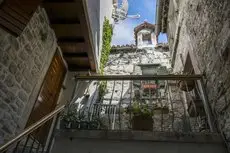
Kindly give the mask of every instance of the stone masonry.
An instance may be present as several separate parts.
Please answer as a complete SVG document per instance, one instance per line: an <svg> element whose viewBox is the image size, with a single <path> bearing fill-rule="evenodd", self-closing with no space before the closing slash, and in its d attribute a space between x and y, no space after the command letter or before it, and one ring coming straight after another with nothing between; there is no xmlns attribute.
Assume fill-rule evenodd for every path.
<svg viewBox="0 0 230 153"><path fill-rule="evenodd" d="M53 31L49 26L49 22L45 10L39 7L33 16L20 36L16 38L8 33L0 29L0 144L4 143L7 140L15 135L19 131L24 128L35 101L46 72L47 71L57 46L56 41L55 35Z"/></svg>
<svg viewBox="0 0 230 153"><path fill-rule="evenodd" d="M186 0L181 4L180 9L181 13L183 16L181 19L181 30L179 34L179 43L177 49L177 54L175 62L174 72L180 72L183 68L181 62L180 55L182 55L184 62L188 53L190 54L195 72L204 74L205 78L205 85L209 101L214 115L217 120L214 120L219 130L223 132L229 143L230 141L230 72L230 4L230 0Z"/></svg>

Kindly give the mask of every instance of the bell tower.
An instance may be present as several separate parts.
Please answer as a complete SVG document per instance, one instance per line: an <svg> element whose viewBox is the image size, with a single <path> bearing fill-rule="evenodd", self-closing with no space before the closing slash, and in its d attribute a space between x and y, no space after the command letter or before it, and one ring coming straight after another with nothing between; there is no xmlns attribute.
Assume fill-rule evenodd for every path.
<svg viewBox="0 0 230 153"><path fill-rule="evenodd" d="M135 39L136 45L138 48L151 47L155 47L157 43L157 41L155 31L155 25L153 24L147 23L149 22L145 22L137 26L134 30Z"/></svg>

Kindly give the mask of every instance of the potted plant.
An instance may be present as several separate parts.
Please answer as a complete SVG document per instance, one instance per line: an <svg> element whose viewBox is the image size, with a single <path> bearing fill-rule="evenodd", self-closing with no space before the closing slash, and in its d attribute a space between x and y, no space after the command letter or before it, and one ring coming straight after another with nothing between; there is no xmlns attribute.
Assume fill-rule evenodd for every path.
<svg viewBox="0 0 230 153"><path fill-rule="evenodd" d="M131 112L132 116L132 121L131 119L132 129L135 130L150 130L150 132L153 128L153 122L152 118L153 114L153 110L152 107L151 107L146 104L140 104L136 102L132 104L133 105L126 108L126 113L130 114Z"/></svg>
<svg viewBox="0 0 230 153"><path fill-rule="evenodd" d="M61 115L61 128L73 128L77 127L78 122L79 118L83 118L81 116L85 114L80 114L76 112L78 112L77 107L78 109L78 106L74 104L73 104L71 105L70 105L68 109Z"/></svg>
<svg viewBox="0 0 230 153"><path fill-rule="evenodd" d="M64 112L61 117L61 125L60 123L61 128L67 128L68 129L72 127L73 122L75 122L77 118L76 115L76 113L75 112L71 110L68 110Z"/></svg>

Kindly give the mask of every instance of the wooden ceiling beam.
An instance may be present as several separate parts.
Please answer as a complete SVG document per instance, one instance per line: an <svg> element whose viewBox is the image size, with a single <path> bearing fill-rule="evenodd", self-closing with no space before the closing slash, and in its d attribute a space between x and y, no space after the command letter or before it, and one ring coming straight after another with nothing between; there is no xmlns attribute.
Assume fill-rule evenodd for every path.
<svg viewBox="0 0 230 153"><path fill-rule="evenodd" d="M62 37L58 38L58 43L84 43L85 41L84 37Z"/></svg>
<svg viewBox="0 0 230 153"><path fill-rule="evenodd" d="M83 42L79 43L75 42L70 43L72 42L59 42L59 46L60 46L64 54L65 53L78 53L85 52L85 43Z"/></svg>
<svg viewBox="0 0 230 153"><path fill-rule="evenodd" d="M53 24L80 24L80 22L79 18L50 18L50 23Z"/></svg>
<svg viewBox="0 0 230 153"><path fill-rule="evenodd" d="M71 71L76 71L89 72L90 70L90 66L84 67L77 67L79 66L69 64L68 68L70 72Z"/></svg>
<svg viewBox="0 0 230 153"><path fill-rule="evenodd" d="M79 58L77 57L81 58L79 57L88 58L88 56L86 52L78 53L64 53L66 52L63 53L64 57L68 58L69 57L76 57Z"/></svg>
<svg viewBox="0 0 230 153"><path fill-rule="evenodd" d="M48 15L51 20L58 19L56 18L67 19L74 19L79 18L78 15L79 17L78 13L79 7L76 2L45 2L47 1L43 2L43 7L45 8Z"/></svg>
<svg viewBox="0 0 230 153"><path fill-rule="evenodd" d="M94 56L94 48L93 43L90 36L91 29L89 23L90 25L88 17L86 14L89 12L86 12L84 7L86 7L83 3L83 1L81 0L81 3L79 4L80 8L79 6L79 11L81 14L79 16L80 21L81 25L81 28L83 32L86 44L87 49L86 47L86 49L89 57L88 56L90 65L92 71L96 71L96 60Z"/></svg>
<svg viewBox="0 0 230 153"><path fill-rule="evenodd" d="M83 37L83 33L82 33L80 24L53 24L51 25L54 30L56 34L57 38L64 37Z"/></svg>
<svg viewBox="0 0 230 153"><path fill-rule="evenodd" d="M81 68L90 67L90 66L89 62L88 57L68 57L64 56L64 58L66 61L68 65L75 65L75 67Z"/></svg>

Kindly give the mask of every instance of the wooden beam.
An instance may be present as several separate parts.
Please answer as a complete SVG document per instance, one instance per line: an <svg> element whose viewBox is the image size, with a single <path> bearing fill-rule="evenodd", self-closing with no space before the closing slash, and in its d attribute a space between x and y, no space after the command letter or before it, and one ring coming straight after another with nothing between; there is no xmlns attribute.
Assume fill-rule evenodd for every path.
<svg viewBox="0 0 230 153"><path fill-rule="evenodd" d="M11 6L6 5L5 4L3 8L2 6L2 10L5 12L6 12L12 16L17 19L22 23L26 25L28 22L29 21L28 16L26 16L21 13L16 9Z"/></svg>
<svg viewBox="0 0 230 153"><path fill-rule="evenodd" d="M78 15L79 9L79 5L76 4L78 3L72 2L45 2L47 1L43 2L43 7L45 8L48 15L51 20L54 20L59 18L63 19L67 19L69 20L79 18Z"/></svg>
<svg viewBox="0 0 230 153"><path fill-rule="evenodd" d="M79 18L62 18L58 17L60 18L50 18L50 23L53 24L80 24Z"/></svg>
<svg viewBox="0 0 230 153"><path fill-rule="evenodd" d="M80 14L79 17L81 25L81 28L83 32L86 44L86 49L89 57L89 61L90 65L92 71L96 71L96 60L94 56L94 47L90 37L90 33L91 29L88 22L87 23L88 19L88 18L86 14L87 13L89 12L85 11L86 8L84 9L83 1L81 0L81 4L78 5L80 6L79 9Z"/></svg>
<svg viewBox="0 0 230 153"><path fill-rule="evenodd" d="M59 39L58 37L58 42L61 43L69 43L67 42L72 43L84 43L85 41L84 37L60 37Z"/></svg>
<svg viewBox="0 0 230 153"><path fill-rule="evenodd" d="M0 16L0 27L1 27L15 36L17 36L21 34L22 30L17 27Z"/></svg>
<svg viewBox="0 0 230 153"><path fill-rule="evenodd" d="M88 64L89 66L88 57L68 57L64 56L64 58L67 62L68 63L75 64L81 66L88 66Z"/></svg>
<svg viewBox="0 0 230 153"><path fill-rule="evenodd" d="M74 42L59 42L59 46L60 46L64 54L65 53L78 53L85 52L85 44L84 42L80 43Z"/></svg>
<svg viewBox="0 0 230 153"><path fill-rule="evenodd" d="M64 53L66 52L63 53L64 57L68 58L69 57L80 57L78 58L82 57L85 58L86 57L87 59L88 56L86 52L78 53Z"/></svg>
<svg viewBox="0 0 230 153"><path fill-rule="evenodd" d="M68 69L69 67L69 71L76 71L89 72L90 70L90 66L86 67L77 67L79 66L69 64Z"/></svg>
<svg viewBox="0 0 230 153"><path fill-rule="evenodd" d="M51 2L57 2L61 3L70 2L74 2L76 0L47 0L43 1L46 3Z"/></svg>
<svg viewBox="0 0 230 153"><path fill-rule="evenodd" d="M9 12L6 12L2 10L0 10L0 16L13 25L22 31L23 31L24 27L25 29L26 23L25 24L21 22L17 19L10 15Z"/></svg>
<svg viewBox="0 0 230 153"><path fill-rule="evenodd" d="M67 63L69 68L72 66L73 66L78 69L84 69L89 68L90 70L89 60L88 62L88 57L68 57L64 56L64 60L65 59Z"/></svg>
<svg viewBox="0 0 230 153"><path fill-rule="evenodd" d="M83 37L83 34L82 33L80 24L52 24L52 28L53 28L56 34L57 38L64 37Z"/></svg>

